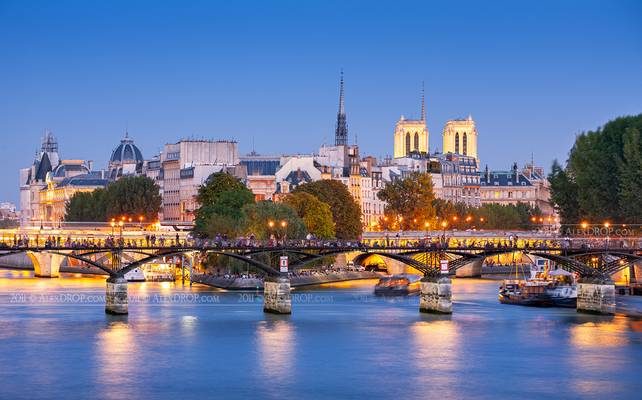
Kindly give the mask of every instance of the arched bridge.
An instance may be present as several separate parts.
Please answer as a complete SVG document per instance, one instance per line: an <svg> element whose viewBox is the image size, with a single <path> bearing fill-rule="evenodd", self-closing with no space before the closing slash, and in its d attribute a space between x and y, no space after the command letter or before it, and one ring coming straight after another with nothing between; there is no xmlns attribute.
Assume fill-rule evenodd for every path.
<svg viewBox="0 0 642 400"><path fill-rule="evenodd" d="M460 268L473 263L482 263L486 258L518 251L526 255L540 257L554 262L563 268L576 273L582 278L608 279L613 274L642 260L642 249L605 248L585 249L565 249L554 247L539 248L509 247L500 248L474 247L455 247L441 248L436 246L416 247L331 246L303 246L263 247L249 246L239 247L193 246L114 247L69 248L65 247L22 247L0 248L0 257L18 253L26 253L33 262L37 275L47 276L46 270L57 270L56 262L60 262L66 257L71 258L104 271L112 277L122 277L131 270L164 257L185 256L202 260L208 255L216 255L233 259L244 263L268 276L280 276L277 266L278 256L287 255L290 260L289 269L295 270L323 260L325 257L348 253L354 254L354 263L360 265L372 255L402 263L426 276L439 276L441 260L448 260L449 273L453 274Z"/></svg>
<svg viewBox="0 0 642 400"><path fill-rule="evenodd" d="M58 247L0 247L0 257L22 253L26 253L33 263L36 275L52 277L58 275L60 265L65 258L71 258L100 269L109 275L106 284L105 309L107 313L124 314L128 313L127 282L123 276L131 270L164 257L185 256L191 258L192 262L202 260L210 254L240 261L264 273L264 311L289 314L291 310L290 283L287 274L281 274L276 267L278 258L284 254L291 258L290 269L295 270L323 260L327 257L347 253L354 255L354 262L360 264L373 256L385 258L401 263L420 272L424 277L421 282L420 310L428 312L451 313L452 308L450 279L441 270L442 260L448 260L448 274L472 264L480 264L488 257L517 252L550 260L563 268L577 273L580 277L578 292L578 310L611 314L615 311L614 286L610 278L613 273L642 261L642 250L621 248L572 249L536 247L442 247L436 246L410 247L340 246L299 246L267 247L255 246L235 247L177 245L173 246L131 247L96 247L80 248Z"/></svg>

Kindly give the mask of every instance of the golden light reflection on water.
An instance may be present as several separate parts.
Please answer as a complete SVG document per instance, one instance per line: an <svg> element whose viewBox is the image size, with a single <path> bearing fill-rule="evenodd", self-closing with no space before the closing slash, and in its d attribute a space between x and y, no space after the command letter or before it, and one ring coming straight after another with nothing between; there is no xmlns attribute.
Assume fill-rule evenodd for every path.
<svg viewBox="0 0 642 400"><path fill-rule="evenodd" d="M283 383L289 381L292 374L296 348L295 334L293 324L288 320L268 320L259 322L257 329L257 348L260 367L261 371L270 382Z"/></svg>
<svg viewBox="0 0 642 400"><path fill-rule="evenodd" d="M597 322L593 321L571 326L569 342L572 347L570 360L571 366L575 371L582 371L581 375L575 373L570 382L577 392L584 395L602 395L607 397L611 391L610 382L606 379L602 378L604 369L608 368L612 372L625 368L624 364L625 354L618 358L617 353L630 344L630 340L626 334L629 327L628 319L624 317L615 317L606 322Z"/></svg>
<svg viewBox="0 0 642 400"><path fill-rule="evenodd" d="M97 375L97 380L101 383L107 385L115 385L127 383L136 383L137 377L136 371L138 367L137 362L136 349L136 338L129 324L125 321L115 321L109 323L105 328L98 333L96 340L98 368ZM101 393L106 396L109 396L110 390Z"/></svg>
<svg viewBox="0 0 642 400"><path fill-rule="evenodd" d="M624 317L615 317L608 322L588 322L570 327L570 338L571 344L581 349L599 348L621 346L629 344L629 339L625 333L629 328L629 320Z"/></svg>
<svg viewBox="0 0 642 400"><path fill-rule="evenodd" d="M426 372L419 376L428 377L429 381L423 382L439 387L444 398L449 398L455 395L458 376L457 372L460 367L460 334L456 324L447 317L442 317L445 319L429 321L419 321L414 323L411 328L414 349L413 360L416 368Z"/></svg>

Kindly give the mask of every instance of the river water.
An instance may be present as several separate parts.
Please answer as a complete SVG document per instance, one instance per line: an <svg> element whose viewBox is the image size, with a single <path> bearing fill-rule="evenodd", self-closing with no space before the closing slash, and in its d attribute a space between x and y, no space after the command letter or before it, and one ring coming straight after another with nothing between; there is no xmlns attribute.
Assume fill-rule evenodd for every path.
<svg viewBox="0 0 642 400"><path fill-rule="evenodd" d="M406 398L415 399L512 398L532 399L642 398L642 320L621 316L609 317L578 314L572 309L538 309L498 304L496 280L453 280L454 315L438 316L418 313L418 297L390 300L371 296L373 281L333 285L293 293L293 313L290 317L264 315L260 296L252 293L225 293L202 287L163 283L130 283L130 315L123 317L107 316L103 311L104 279L68 275L58 279L35 279L27 272L0 272L0 399L131 399L262 398L275 399ZM618 297L619 306L642 312L642 297Z"/></svg>

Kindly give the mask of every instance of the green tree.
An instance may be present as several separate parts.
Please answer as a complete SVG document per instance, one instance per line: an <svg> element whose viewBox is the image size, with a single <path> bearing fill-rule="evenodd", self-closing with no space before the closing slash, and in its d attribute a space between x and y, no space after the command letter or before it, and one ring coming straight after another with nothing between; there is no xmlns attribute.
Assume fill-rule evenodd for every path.
<svg viewBox="0 0 642 400"><path fill-rule="evenodd" d="M283 203L276 203L269 201L261 201L253 204L248 204L243 207L246 223L246 234L250 235L254 234L257 239L267 239L272 235L279 240L285 237L288 239L301 239L305 238L307 231L303 220L299 217L294 209Z"/></svg>
<svg viewBox="0 0 642 400"><path fill-rule="evenodd" d="M254 195L238 178L226 173L214 173L207 180L205 184L200 187L197 196L198 207L195 211L195 221L194 232L200 236L206 236L213 237L217 234L226 234L230 236L239 236L245 229L245 217L242 210L245 205L254 203Z"/></svg>
<svg viewBox="0 0 642 400"><path fill-rule="evenodd" d="M108 185L104 194L104 204L107 219L128 216L135 219L141 216L147 221L157 220L162 200L160 194L160 188L153 180L145 176L125 176Z"/></svg>
<svg viewBox="0 0 642 400"><path fill-rule="evenodd" d="M216 203L220 195L225 192L232 191L247 191L251 193L243 183L237 178L225 172L218 172L209 176L204 185L199 188L196 199L200 205L210 205Z"/></svg>
<svg viewBox="0 0 642 400"><path fill-rule="evenodd" d="M639 167L638 157L642 150L638 132L642 131L642 114L635 116L623 117L610 121L597 130L583 133L577 137L566 164L563 169L555 163L549 179L551 183L552 198L562 217L562 223L579 223L582 219L599 223L603 221L620 222L634 222L637 217L631 202L636 200L635 195L636 188L642 178L642 171Z"/></svg>
<svg viewBox="0 0 642 400"><path fill-rule="evenodd" d="M299 217L301 217L308 231L318 238L332 238L335 234L335 230L332 212L329 205L321 201L315 196L311 194L302 192L288 194L284 199L284 203L294 209Z"/></svg>
<svg viewBox="0 0 642 400"><path fill-rule="evenodd" d="M65 220L68 221L80 222L89 221L96 221L94 211L95 206L92 192L75 192L65 204Z"/></svg>
<svg viewBox="0 0 642 400"><path fill-rule="evenodd" d="M623 140L623 157L619 164L619 173L620 177L619 188L619 197L621 208L620 212L623 220L632 223L638 223L642 222L642 156L640 134L640 130L634 127L630 127L626 129Z"/></svg>
<svg viewBox="0 0 642 400"><path fill-rule="evenodd" d="M548 179L551 186L551 200L560 216L561 220L566 223L570 222L573 223L579 221L580 217L580 211L578 199L578 186L568 175L566 171L562 167L557 160L554 160Z"/></svg>
<svg viewBox="0 0 642 400"><path fill-rule="evenodd" d="M320 180L298 186L293 193L305 192L313 195L323 202L329 205L332 212L336 235L337 239L348 240L359 238L362 232L361 217L361 212L360 208L344 184L335 180Z"/></svg>
<svg viewBox="0 0 642 400"><path fill-rule="evenodd" d="M427 173L413 173L405 179L399 179L386 183L385 187L377 194L379 198L387 203L385 211L389 222L396 223L402 229L423 229L426 222L430 223L434 223L436 215L435 203L435 198L431 176Z"/></svg>

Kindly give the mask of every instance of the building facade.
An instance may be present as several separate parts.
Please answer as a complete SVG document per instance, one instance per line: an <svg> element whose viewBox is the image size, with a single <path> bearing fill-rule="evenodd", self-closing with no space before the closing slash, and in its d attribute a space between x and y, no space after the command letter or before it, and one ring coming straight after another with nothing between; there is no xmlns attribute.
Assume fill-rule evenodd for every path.
<svg viewBox="0 0 642 400"><path fill-rule="evenodd" d="M429 133L426 124L425 101L422 87L421 108L421 118L417 120L407 119L402 115L395 125L394 138L394 158L406 157L413 153L420 153L427 154L429 151Z"/></svg>
<svg viewBox="0 0 642 400"><path fill-rule="evenodd" d="M166 144L160 156L160 170L158 174L162 189L162 211L161 220L172 223L191 223L194 218L194 212L197 207L196 196L199 188L212 173L225 171L237 175L236 167L239 163L238 148L237 142L233 141L195 140L183 140L172 144Z"/></svg>
<svg viewBox="0 0 642 400"><path fill-rule="evenodd" d="M443 153L445 154L450 153L473 157L473 158L478 159L477 144L477 132L474 121L470 115L465 119L461 119L449 120L445 125L442 136L443 136Z"/></svg>
<svg viewBox="0 0 642 400"><path fill-rule="evenodd" d="M520 170L515 162L509 171L491 171L486 167L480 178L481 204L489 204L493 203L505 205L514 205L518 203L523 203L528 204L533 207L538 207L544 216L552 217L556 214L550 199L550 184L544 173L543 168L534 166L533 163L528 164Z"/></svg>

